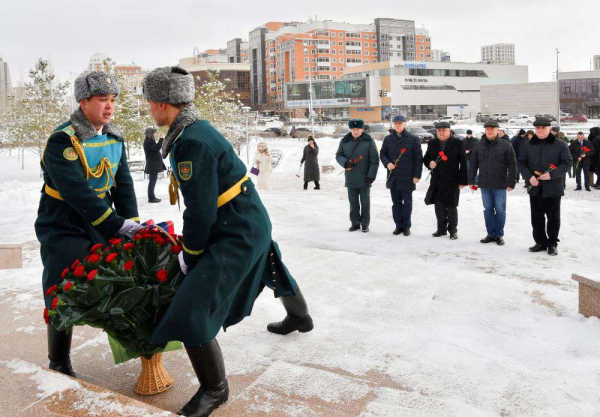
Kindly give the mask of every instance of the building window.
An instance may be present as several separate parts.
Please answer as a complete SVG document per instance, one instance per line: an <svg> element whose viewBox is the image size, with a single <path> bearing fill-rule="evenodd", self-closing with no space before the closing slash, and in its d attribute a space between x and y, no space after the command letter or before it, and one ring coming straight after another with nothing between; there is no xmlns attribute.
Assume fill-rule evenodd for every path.
<svg viewBox="0 0 600 417"><path fill-rule="evenodd" d="M370 55L370 52L369 51L365 51L365 55L368 56Z"/></svg>
<svg viewBox="0 0 600 417"><path fill-rule="evenodd" d="M364 62L367 64L369 64L370 63L368 59Z"/></svg>
<svg viewBox="0 0 600 417"><path fill-rule="evenodd" d="M336 58L332 58L332 62L335 63L337 62Z"/></svg>
<svg viewBox="0 0 600 417"><path fill-rule="evenodd" d="M338 44L338 46L342 46L345 44L341 41L339 41Z"/></svg>
<svg viewBox="0 0 600 417"><path fill-rule="evenodd" d="M337 35L337 33L335 32L331 32L331 37L336 37Z"/></svg>
<svg viewBox="0 0 600 417"><path fill-rule="evenodd" d="M304 67L304 71L308 72L309 71L309 67Z"/></svg>
<svg viewBox="0 0 600 417"><path fill-rule="evenodd" d="M304 58L304 62L307 63L309 62L309 59L308 58Z"/></svg>
<svg viewBox="0 0 600 417"><path fill-rule="evenodd" d="M336 50L334 49L332 50L331 51L332 55L336 55Z"/></svg>
<svg viewBox="0 0 600 417"><path fill-rule="evenodd" d="M344 63L344 59L342 58L340 58L339 62L342 63Z"/></svg>

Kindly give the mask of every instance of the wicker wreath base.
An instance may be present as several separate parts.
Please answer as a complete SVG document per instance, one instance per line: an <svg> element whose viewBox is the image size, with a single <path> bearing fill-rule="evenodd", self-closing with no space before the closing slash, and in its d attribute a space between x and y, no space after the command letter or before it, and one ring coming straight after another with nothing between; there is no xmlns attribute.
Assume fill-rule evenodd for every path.
<svg viewBox="0 0 600 417"><path fill-rule="evenodd" d="M143 395L154 395L165 391L171 388L173 384L173 380L164 367L162 360L162 353L159 353L152 356L153 357L149 360L141 356L142 371L134 386L134 392Z"/></svg>

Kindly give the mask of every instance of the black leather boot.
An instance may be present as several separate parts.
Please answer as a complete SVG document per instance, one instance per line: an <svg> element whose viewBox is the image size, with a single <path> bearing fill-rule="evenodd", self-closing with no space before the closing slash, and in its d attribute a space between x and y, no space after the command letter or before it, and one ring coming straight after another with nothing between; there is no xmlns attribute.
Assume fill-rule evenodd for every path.
<svg viewBox="0 0 600 417"><path fill-rule="evenodd" d="M282 303L287 313L287 315L283 321L269 324L268 323L267 330L271 332L282 335L286 335L296 330L302 333L311 331L314 327L312 318L309 314L306 302L300 290L299 286L296 286L296 296L286 296L280 297Z"/></svg>
<svg viewBox="0 0 600 417"><path fill-rule="evenodd" d="M225 366L221 350L215 338L212 341L197 348L186 348L191 363L200 383L200 387L198 391L191 399L177 414L190 417L203 417L208 416L228 400L229 390L225 374Z"/></svg>
<svg viewBox="0 0 600 417"><path fill-rule="evenodd" d="M73 370L70 359L70 353L72 337L72 332L59 332L50 323L47 326L48 352L48 357L50 361L49 365L49 369L76 378L76 375Z"/></svg>

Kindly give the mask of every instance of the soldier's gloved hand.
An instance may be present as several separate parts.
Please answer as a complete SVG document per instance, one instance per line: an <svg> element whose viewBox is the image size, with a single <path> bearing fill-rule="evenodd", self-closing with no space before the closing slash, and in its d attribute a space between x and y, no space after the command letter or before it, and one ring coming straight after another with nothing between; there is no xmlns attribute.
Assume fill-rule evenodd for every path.
<svg viewBox="0 0 600 417"><path fill-rule="evenodd" d="M144 228L143 226L132 220L126 219L119 231L118 234L121 234L126 236L129 238L133 238L136 233L140 230Z"/></svg>
<svg viewBox="0 0 600 417"><path fill-rule="evenodd" d="M188 267L184 261L183 252L180 252L178 256L178 259L180 266L181 269L185 276L188 272Z"/></svg>

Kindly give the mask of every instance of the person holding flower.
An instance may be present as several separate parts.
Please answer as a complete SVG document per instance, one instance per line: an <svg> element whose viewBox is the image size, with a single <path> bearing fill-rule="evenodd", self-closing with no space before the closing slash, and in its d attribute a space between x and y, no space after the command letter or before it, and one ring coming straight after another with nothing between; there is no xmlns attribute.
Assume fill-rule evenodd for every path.
<svg viewBox="0 0 600 417"><path fill-rule="evenodd" d="M35 227L36 235L40 243L40 252L44 268L42 278L46 308L53 310L57 301L49 289L61 282L70 266L78 274L85 273L76 261L87 255L90 247L96 243L103 243L119 234L131 236L140 228L138 211L133 181L128 168L122 130L110 122L115 110L115 104L120 88L115 76L98 70L81 74L75 81L75 97L80 105L67 121L56 128L47 141L41 162L44 181ZM70 360L71 332L59 332L51 325L47 326L50 369L75 377Z"/></svg>
<svg viewBox="0 0 600 417"><path fill-rule="evenodd" d="M437 230L431 235L435 238L449 234L452 241L457 239L458 209L460 190L467 185L467 164L462 152L462 142L453 135L450 125L446 122L436 123L437 138L429 142L427 150L422 162L431 172L431 182L425 198L425 203L429 205L434 204L437 221Z"/></svg>
<svg viewBox="0 0 600 417"><path fill-rule="evenodd" d="M524 144L519 156L519 170L523 173L529 184L531 220L535 245L529 248L529 252L536 252L547 251L549 255L554 256L558 255L557 248L560 225L560 209L561 199L564 194L564 178L574 162L566 144L550 133L551 120L539 117L534 123L535 129L535 136L529 141Z"/></svg>
<svg viewBox="0 0 600 417"><path fill-rule="evenodd" d="M584 183L586 191L591 191L590 184L590 162L595 151L591 142L585 138L584 132L578 132L576 141L573 143L571 148L575 151L573 160L576 172L576 180L577 186L575 191L578 191L582 190L581 178L582 170L584 175Z"/></svg>
<svg viewBox="0 0 600 417"><path fill-rule="evenodd" d="M383 165L387 170L389 175L386 184L391 193L393 219L395 224L394 235L410 236L412 205L412 195L422 175L422 168L423 156L419 137L406 132L406 119L401 115L396 115L393 119L394 128L391 134L385 137L380 153L380 158Z"/></svg>

